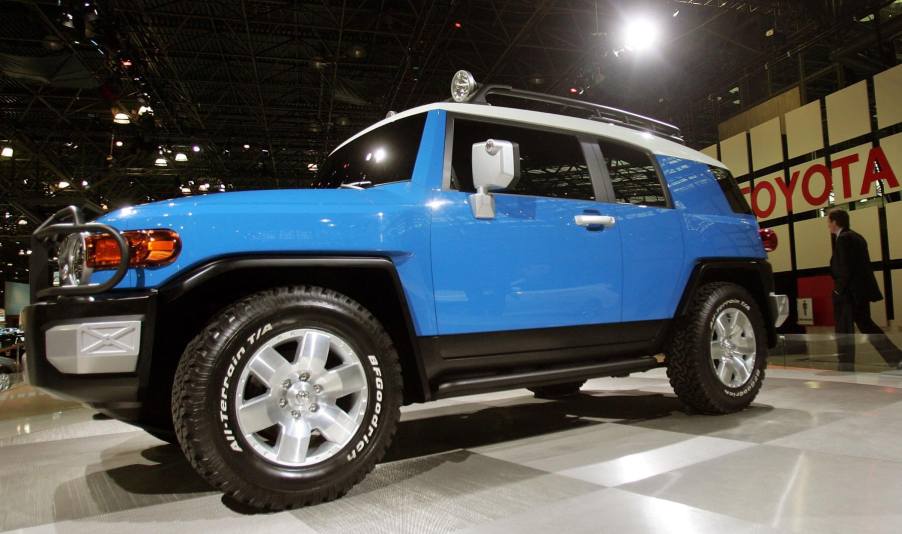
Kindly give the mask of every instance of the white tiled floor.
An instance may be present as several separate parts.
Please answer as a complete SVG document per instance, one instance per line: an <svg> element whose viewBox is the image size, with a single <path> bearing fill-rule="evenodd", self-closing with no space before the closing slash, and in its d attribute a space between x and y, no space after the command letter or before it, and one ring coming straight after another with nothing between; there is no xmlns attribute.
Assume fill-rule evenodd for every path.
<svg viewBox="0 0 902 534"><path fill-rule="evenodd" d="M662 370L626 378L590 380L578 398L554 402L535 400L524 390L461 398L407 408L395 442L385 461L345 498L324 505L274 514L250 514L226 501L194 474L177 449L120 422L95 419L89 409L36 396L12 397L16 390L0 394L0 530L21 529L30 532L207 532L239 532L289 529L293 532L619 532L901 532L902 521L902 375L771 369L756 405L742 413L718 417L687 415L673 396Z"/></svg>

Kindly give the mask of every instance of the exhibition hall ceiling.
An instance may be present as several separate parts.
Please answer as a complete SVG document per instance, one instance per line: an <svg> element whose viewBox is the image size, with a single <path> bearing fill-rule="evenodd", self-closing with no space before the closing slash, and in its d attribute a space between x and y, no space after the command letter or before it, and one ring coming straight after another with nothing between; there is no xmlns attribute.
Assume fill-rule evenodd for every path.
<svg viewBox="0 0 902 534"><path fill-rule="evenodd" d="M902 2L858 0L726 0L396 1L204 0L0 1L0 189L0 266L10 278L22 277L27 246L23 240L52 210L75 203L99 213L118 206L186 195L241 189L299 187L312 178L317 165L340 141L392 111L447 98L451 75L460 68L471 71L477 80L569 96L645 113L680 125L690 145L703 147L717 140L717 124L798 81L798 74L841 64L844 78L810 90L827 94L847 83L871 76L899 60L890 32L899 22ZM880 26L884 41L870 42Z"/></svg>

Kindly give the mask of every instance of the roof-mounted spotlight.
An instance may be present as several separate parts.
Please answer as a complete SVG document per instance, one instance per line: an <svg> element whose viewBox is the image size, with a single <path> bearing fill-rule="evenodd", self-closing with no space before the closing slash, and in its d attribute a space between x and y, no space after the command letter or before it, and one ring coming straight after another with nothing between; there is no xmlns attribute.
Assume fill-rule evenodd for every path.
<svg viewBox="0 0 902 534"><path fill-rule="evenodd" d="M458 70L452 78L451 87L451 92L452 98L455 102L462 103L468 101L476 91L477 85L476 81L472 74L465 70Z"/></svg>

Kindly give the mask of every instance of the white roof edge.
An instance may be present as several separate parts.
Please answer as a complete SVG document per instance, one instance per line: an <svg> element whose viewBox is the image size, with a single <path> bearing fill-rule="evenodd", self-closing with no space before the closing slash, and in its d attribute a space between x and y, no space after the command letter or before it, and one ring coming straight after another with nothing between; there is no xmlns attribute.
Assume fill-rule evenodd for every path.
<svg viewBox="0 0 902 534"><path fill-rule="evenodd" d="M526 125L551 127L572 132L607 138L631 144L645 149L656 155L677 157L719 167L726 168L723 163L699 151L650 133L603 122L549 113L481 104L438 102L413 108L397 113L370 126L349 138L334 149L333 153L355 139L379 127L410 116L438 109L457 114L516 122Z"/></svg>

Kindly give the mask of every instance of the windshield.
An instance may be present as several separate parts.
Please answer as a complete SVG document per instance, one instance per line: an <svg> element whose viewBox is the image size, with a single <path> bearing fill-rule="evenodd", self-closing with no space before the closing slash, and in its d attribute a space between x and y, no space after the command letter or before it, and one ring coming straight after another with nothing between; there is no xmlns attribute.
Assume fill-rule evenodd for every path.
<svg viewBox="0 0 902 534"><path fill-rule="evenodd" d="M320 167L315 180L311 183L311 188L365 188L388 183L410 180L418 151L426 117L425 112L392 122L360 136L333 153Z"/></svg>

